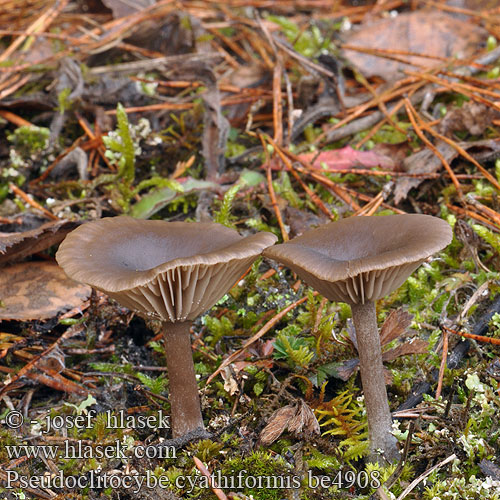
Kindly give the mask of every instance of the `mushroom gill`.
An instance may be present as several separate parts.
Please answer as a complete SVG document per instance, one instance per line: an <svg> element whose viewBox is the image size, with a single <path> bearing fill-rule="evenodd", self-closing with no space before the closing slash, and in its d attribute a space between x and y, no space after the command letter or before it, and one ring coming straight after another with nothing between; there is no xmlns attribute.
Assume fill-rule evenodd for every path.
<svg viewBox="0 0 500 500"><path fill-rule="evenodd" d="M354 217L330 223L307 232L289 242L271 247L264 251L263 255L285 264L298 274L304 281L330 300L348 303L351 307L357 338L361 377L366 404L372 460L378 460L381 452L390 461L398 460L399 455L396 440L392 434L392 422L384 379L380 340L377 328L375 301L397 289L424 260L450 243L452 238L451 228L445 221L431 216L412 214L369 217Z"/></svg>
<svg viewBox="0 0 500 500"><path fill-rule="evenodd" d="M83 225L67 235L56 255L56 259L68 276L102 291L123 305L145 316L163 321L172 418L172 433L174 438L204 428L191 350L190 331L192 321L211 307L234 285L266 247L273 244L277 237L264 231L244 238L236 231L215 223L168 222L156 220L140 220L125 216L97 220Z"/></svg>

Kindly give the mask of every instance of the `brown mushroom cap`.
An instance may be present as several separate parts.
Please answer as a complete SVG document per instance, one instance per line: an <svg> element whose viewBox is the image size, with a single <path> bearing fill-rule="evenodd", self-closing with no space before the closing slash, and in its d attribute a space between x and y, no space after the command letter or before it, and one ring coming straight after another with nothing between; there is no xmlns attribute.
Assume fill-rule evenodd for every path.
<svg viewBox="0 0 500 500"><path fill-rule="evenodd" d="M405 215L354 217L330 223L307 232L289 242L271 247L264 251L263 255L277 260L291 268L307 283L328 299L353 304L375 301L401 286L410 274L428 257L448 245L452 238L452 231L448 223L438 218L424 215L409 214Z"/></svg>
<svg viewBox="0 0 500 500"><path fill-rule="evenodd" d="M130 309L170 322L191 320L207 310L223 296L261 253L263 249L275 242L276 238L272 233L263 232L243 238L237 231L215 223L168 222L155 220L140 220L125 216L107 218L84 224L69 234L60 246L56 256L58 263L72 279L88 284L104 292Z"/></svg>

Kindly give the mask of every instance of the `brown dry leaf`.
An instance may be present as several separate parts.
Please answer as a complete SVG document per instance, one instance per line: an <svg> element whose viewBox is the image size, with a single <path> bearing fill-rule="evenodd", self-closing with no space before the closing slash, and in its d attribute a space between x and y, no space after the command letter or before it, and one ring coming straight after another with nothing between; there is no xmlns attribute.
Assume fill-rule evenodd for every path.
<svg viewBox="0 0 500 500"><path fill-rule="evenodd" d="M68 233L76 227L78 223L67 221L53 221L42 225L38 228L26 231L10 233L0 232L0 266L16 260L21 260L28 256L46 249L53 245L60 243Z"/></svg>
<svg viewBox="0 0 500 500"><path fill-rule="evenodd" d="M315 434L320 434L320 426L311 408L302 400L300 400L297 405L295 415L290 420L288 424L288 431L297 436L301 434L308 436Z"/></svg>
<svg viewBox="0 0 500 500"><path fill-rule="evenodd" d="M442 162L430 149L426 148L406 158L403 163L403 170L411 174L428 173L434 173L438 171L442 168ZM500 151L500 144L494 140L488 140L469 142L457 142L458 145L474 157L479 161L485 161L496 158L496 154ZM394 203L398 204L405 199L409 191L424 182L425 178L411 178L403 177L397 179L394 194ZM435 145L448 163L452 162L459 154L455 148L443 141L438 140Z"/></svg>
<svg viewBox="0 0 500 500"><path fill-rule="evenodd" d="M26 262L3 268L0 277L0 320L19 320L23 321L37 319L45 319L50 318L63 311L77 307L90 297L91 288L85 285L80 284L68 278L62 269L53 262Z"/></svg>
<svg viewBox="0 0 500 500"><path fill-rule="evenodd" d="M222 112L218 79L213 69L217 60L211 57L206 56L203 62L198 59L188 58L168 73L167 77L202 82L207 88L201 95L204 105L204 126L202 142L202 154L205 159L206 179L213 181L224 171L225 159L225 154L230 127L229 122Z"/></svg>
<svg viewBox="0 0 500 500"><path fill-rule="evenodd" d="M422 339L414 338L400 345L395 348L390 350L383 353L382 358L384 362L390 362L401 356L412 354L419 354L426 353L428 349L428 343Z"/></svg>
<svg viewBox="0 0 500 500"><path fill-rule="evenodd" d="M465 102L461 108L454 108L448 111L439 124L439 130L442 135L450 136L453 132L466 130L473 135L482 135L487 127L491 126L494 119L498 119L500 113L496 110L484 104L473 101Z"/></svg>
<svg viewBox="0 0 500 500"><path fill-rule="evenodd" d="M487 32L471 22L461 20L443 12L426 10L400 14L396 17L383 20L361 26L361 29L347 39L347 44L363 48L390 50L394 49L445 58L455 57L464 58L469 56L478 51L482 42L486 39ZM405 76L402 72L405 68L415 70L414 64L429 68L444 64L441 60L425 58L414 56L396 56L413 64L408 64L377 56L362 53L350 50L344 50L345 55L366 77L379 76L387 80L394 80Z"/></svg>
<svg viewBox="0 0 500 500"><path fill-rule="evenodd" d="M380 340L382 346L403 335L409 327L414 316L401 308L396 310L391 311L381 328L380 335Z"/></svg>
<svg viewBox="0 0 500 500"><path fill-rule="evenodd" d="M321 215L317 215L311 212L298 209L291 206L286 206L284 212L286 224L290 226L289 235L291 238L302 235L305 231L329 222L328 218L322 214Z"/></svg>
<svg viewBox="0 0 500 500"><path fill-rule="evenodd" d="M238 392L239 390L238 384L236 380L233 376L232 372L229 366L227 366L221 374L222 377L224 381L224 390L230 394L231 396Z"/></svg>
<svg viewBox="0 0 500 500"><path fill-rule="evenodd" d="M102 3L113 12L113 16L115 19L129 15L133 14L146 8L156 3L156 0L132 0L134 1L126 0L102 0Z"/></svg>
<svg viewBox="0 0 500 500"><path fill-rule="evenodd" d="M260 435L260 441L262 445L270 445L287 429L298 437L303 435L310 436L313 434L320 434L320 429L319 424L312 410L303 400L299 400L295 405L288 405L274 412L265 428L262 431Z"/></svg>
<svg viewBox="0 0 500 500"><path fill-rule="evenodd" d="M381 345L383 346L395 339L403 335L408 329L414 316L400 308L391 312L385 321L380 331ZM400 356L411 354L416 354L426 352L428 347L427 342L417 338L414 338L382 354L383 361L386 362L392 361ZM359 358L354 358L345 361L337 367L337 376L346 382L359 368ZM356 333L352 321L348 321L347 330L350 338L357 350ZM390 384L392 380L392 376L388 370L384 368L384 373L386 384Z"/></svg>
<svg viewBox="0 0 500 500"><path fill-rule="evenodd" d="M282 408L274 412L265 428L261 432L260 437L260 441L264 446L272 444L286 429L290 421L294 417L296 409L294 405L287 405Z"/></svg>

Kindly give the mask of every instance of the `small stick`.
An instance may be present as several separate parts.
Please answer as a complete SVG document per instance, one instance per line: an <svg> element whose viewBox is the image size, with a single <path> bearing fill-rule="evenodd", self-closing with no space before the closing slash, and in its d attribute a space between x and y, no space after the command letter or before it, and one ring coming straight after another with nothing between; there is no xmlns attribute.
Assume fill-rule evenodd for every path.
<svg viewBox="0 0 500 500"><path fill-rule="evenodd" d="M278 59L274 67L273 78L273 117L274 141L279 145L281 145L283 141L283 120L282 97L281 86L282 66Z"/></svg>
<svg viewBox="0 0 500 500"><path fill-rule="evenodd" d="M17 115L9 111L5 110L0 110L0 116L19 127L24 126L30 126L34 125L32 123Z"/></svg>
<svg viewBox="0 0 500 500"><path fill-rule="evenodd" d="M212 481L210 473L204 465L198 458L194 456L193 459L197 468L200 472L202 474L208 479L210 486L212 490L219 500L228 500L228 499L224 492L215 485Z"/></svg>
<svg viewBox="0 0 500 500"><path fill-rule="evenodd" d="M456 459L458 457L454 454L449 456L449 457L435 465L417 478L405 489L397 499L398 500L403 500L416 486L433 472L437 469L442 467L448 463Z"/></svg>
<svg viewBox="0 0 500 500"><path fill-rule="evenodd" d="M500 214L494 210L476 200L473 196L469 195L466 198L467 203L472 206L486 217L488 217L496 224L500 226Z"/></svg>
<svg viewBox="0 0 500 500"><path fill-rule="evenodd" d="M494 231L499 232L499 227L495 226L493 222L489 220L485 217L471 210L464 209L460 207L449 204L445 204L450 210L459 214L460 215L465 215L483 223L489 228Z"/></svg>
<svg viewBox="0 0 500 500"><path fill-rule="evenodd" d="M445 367L446 369L448 350L448 334L447 329L442 328L443 339L442 354L441 364L440 367L438 381L435 398L437 401L441 395L444 375Z"/></svg>
<svg viewBox="0 0 500 500"><path fill-rule="evenodd" d="M52 220L60 220L60 219L42 206L37 202L29 197L25 192L18 187L12 183L9 183L9 187L12 192L17 196L34 208L40 211L45 215Z"/></svg>
<svg viewBox="0 0 500 500"><path fill-rule="evenodd" d="M263 135L259 134L259 137L262 143L266 157L267 157L266 166L266 175L268 187L269 195L271 200L271 204L275 213L282 236L284 242L288 241L289 239L288 233L285 227L277 201L275 194L274 188L272 184L272 176L270 166L270 160L268 156L265 140Z"/></svg>
<svg viewBox="0 0 500 500"><path fill-rule="evenodd" d="M273 142L271 142L280 157L292 174L301 185L301 186L311 199L321 211L331 219L332 219L333 221L334 217L322 201L302 180L294 168L293 165L282 149Z"/></svg>
<svg viewBox="0 0 500 500"><path fill-rule="evenodd" d="M473 100L479 102L500 111L500 105L497 100L494 102L477 95L473 92L482 93L486 93L490 94L490 91L485 90L470 86L470 85L455 83L456 82L451 83L443 79L427 73L419 73L408 70L404 70L404 72L411 76L417 77L438 84L455 92L463 94ZM496 99L499 97L497 93L493 93Z"/></svg>
<svg viewBox="0 0 500 500"><path fill-rule="evenodd" d="M449 328L441 324L442 329L454 334L480 342L488 343L494 345L500 345L500 339L492 337L488 337L464 332L457 331Z"/></svg>
<svg viewBox="0 0 500 500"><path fill-rule="evenodd" d="M466 159L475 165L477 169L481 172L496 189L500 191L500 183L481 165L465 150L458 144L454 141L443 135L437 132L429 126L423 127L424 128L437 138L445 142L451 146L461 155Z"/></svg>

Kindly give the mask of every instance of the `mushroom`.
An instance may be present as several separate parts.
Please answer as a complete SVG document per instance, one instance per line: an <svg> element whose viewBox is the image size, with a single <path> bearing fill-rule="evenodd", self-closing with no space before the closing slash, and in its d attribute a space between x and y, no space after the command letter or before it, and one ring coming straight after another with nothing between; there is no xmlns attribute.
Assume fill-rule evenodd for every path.
<svg viewBox="0 0 500 500"><path fill-rule="evenodd" d="M274 259L288 266L300 276L304 281L330 300L350 304L356 332L362 384L366 403L370 445L370 459L377 462L381 452L391 462L399 458L396 438L391 434L392 422L384 379L380 340L377 325L375 301L397 289L424 260L450 243L452 238L451 228L445 221L431 216L411 214L369 217L353 217L330 223L307 232L283 244L273 246L264 251L263 255Z"/></svg>
<svg viewBox="0 0 500 500"><path fill-rule="evenodd" d="M62 243L56 255L57 261L69 277L102 291L123 305L147 317L161 320L163 324L165 350L169 380L172 434L174 438L204 430L190 341L190 330L193 320L214 305L237 281L266 247L274 243L277 237L266 231L242 238L236 231L216 223L167 222L156 220L139 220L125 216L97 220L83 225L70 233Z"/></svg>

